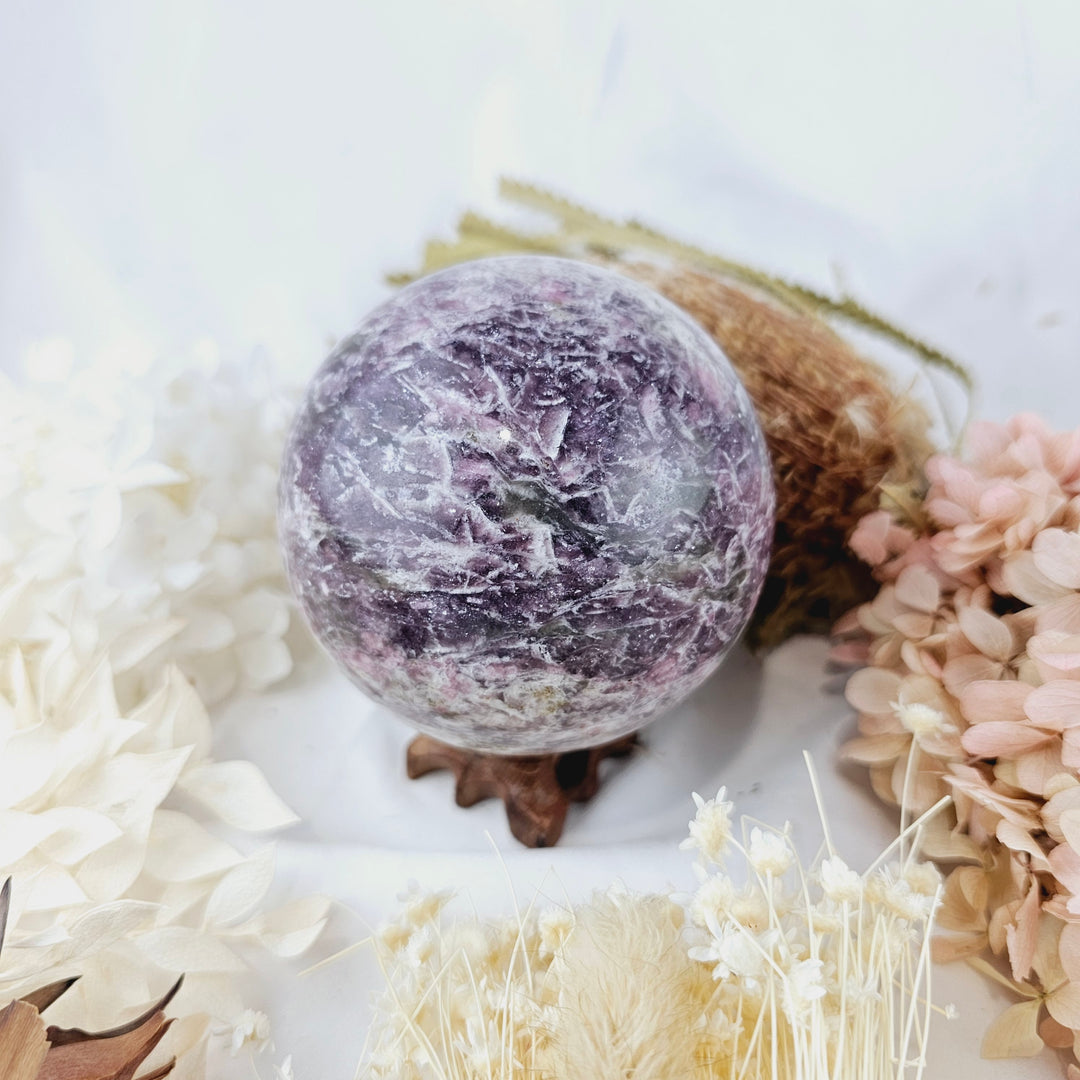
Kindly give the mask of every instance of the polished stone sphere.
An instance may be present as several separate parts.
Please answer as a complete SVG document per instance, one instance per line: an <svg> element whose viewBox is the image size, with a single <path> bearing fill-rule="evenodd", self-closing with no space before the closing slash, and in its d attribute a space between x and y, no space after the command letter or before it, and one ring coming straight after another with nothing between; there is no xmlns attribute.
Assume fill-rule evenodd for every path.
<svg viewBox="0 0 1080 1080"><path fill-rule="evenodd" d="M330 355L311 381L287 442L280 483L279 525L288 576L316 636L356 685L425 732L457 746L506 754L546 753L595 746L630 733L683 699L715 669L749 619L766 572L773 528L773 481L763 437L745 390L718 347L689 317L653 291L610 271L570 260L521 255L458 265L413 283L379 307Z"/></svg>

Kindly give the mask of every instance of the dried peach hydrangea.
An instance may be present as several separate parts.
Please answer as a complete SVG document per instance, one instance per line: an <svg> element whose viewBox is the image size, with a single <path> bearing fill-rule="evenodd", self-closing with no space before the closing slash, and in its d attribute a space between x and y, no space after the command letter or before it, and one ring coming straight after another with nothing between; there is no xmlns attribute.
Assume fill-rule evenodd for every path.
<svg viewBox="0 0 1080 1080"><path fill-rule="evenodd" d="M927 464L928 487L918 523L900 520L883 510L862 519L850 542L883 584L875 599L850 613L837 625L837 659L865 664L848 682L846 697L858 713L859 735L846 746L846 756L868 766L875 791L886 801L919 812L951 793L955 806L928 839L926 852L954 866L947 880L940 922L952 935L936 942L939 958L974 957L986 950L1006 963L1011 979L980 958L976 964L1010 986L1020 999L989 1029L983 1049L988 1056L1031 1056L1047 1045L1066 1051L1071 1076L1080 1047L1080 431L1057 433L1031 414L1007 422L974 424L962 458L939 455Z"/></svg>

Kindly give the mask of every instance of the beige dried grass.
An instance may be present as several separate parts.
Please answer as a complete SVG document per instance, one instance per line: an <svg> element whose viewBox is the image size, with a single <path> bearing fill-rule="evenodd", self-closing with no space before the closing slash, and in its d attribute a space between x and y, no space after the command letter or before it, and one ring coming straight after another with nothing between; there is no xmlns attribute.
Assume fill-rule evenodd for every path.
<svg viewBox="0 0 1080 1080"><path fill-rule="evenodd" d="M723 790L713 800L700 799L686 846L696 848L697 891L688 896L640 895L615 887L574 908L540 905L513 919L448 919L442 914L448 894L409 897L401 916L373 939L386 982L359 1075L369 1080L779 1080L920 1080L931 1020L929 940L940 893L940 877L918 859L924 825L948 800L906 828L862 876L849 869L832 846L813 768L810 773L825 833L824 849L806 866L800 862L787 824L780 830L745 820L738 841Z"/></svg>

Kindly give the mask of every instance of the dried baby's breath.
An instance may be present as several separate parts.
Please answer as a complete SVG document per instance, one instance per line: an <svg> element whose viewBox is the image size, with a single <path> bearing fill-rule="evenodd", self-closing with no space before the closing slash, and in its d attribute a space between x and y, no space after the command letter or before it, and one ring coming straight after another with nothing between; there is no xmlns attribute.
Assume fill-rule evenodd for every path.
<svg viewBox="0 0 1080 1080"><path fill-rule="evenodd" d="M177 1053L176 1077L200 1077L209 1031L224 1029L224 1040L243 1048L263 1041L263 1024L243 1003L237 981L249 943L288 957L306 949L326 921L327 900L315 897L268 913L262 908L273 878L273 846L227 843L213 831L219 823L259 837L296 821L253 763L213 760L206 703L237 685L259 690L288 672L291 660L282 638L291 621L273 538L274 476L286 409L257 367L192 369L174 379L141 372L111 357L77 371L64 347L53 342L30 357L37 377L0 388L0 873L17 884L0 975L0 1001L14 999L27 987L77 973L83 977L54 1008L56 1021L102 1027L188 973L172 1009L180 1016L151 1060Z"/></svg>
<svg viewBox="0 0 1080 1080"><path fill-rule="evenodd" d="M637 895L615 887L575 908L531 909L516 920L450 919L443 916L444 897L417 919L418 901L411 897L404 917L378 938L378 957L386 978L362 1071L373 1080L524 1080L528 1075L590 1080L600 1076L632 1076L640 1080L730 1080L897 1080L922 1076L929 1025L929 932L941 889L940 878L917 859L918 839L929 819L917 821L863 876L852 871L829 846L806 867L800 862L789 831L747 823L741 843L730 827L730 806L722 790L714 801L696 798L697 814L690 828L699 886L692 896ZM729 870L749 879L738 885Z"/></svg>

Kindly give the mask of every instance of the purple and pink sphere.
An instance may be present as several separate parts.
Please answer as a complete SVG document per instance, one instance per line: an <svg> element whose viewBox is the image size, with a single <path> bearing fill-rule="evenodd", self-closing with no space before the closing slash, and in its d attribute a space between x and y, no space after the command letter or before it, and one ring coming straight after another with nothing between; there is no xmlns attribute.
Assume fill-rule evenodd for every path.
<svg viewBox="0 0 1080 1080"><path fill-rule="evenodd" d="M357 686L426 733L453 745L505 754L547 753L596 746L630 733L682 700L712 673L747 623L765 577L773 529L774 499L770 462L752 406L729 362L697 323L655 292L608 270L569 260L521 255L458 265L414 283L380 306L333 352L312 379L286 445L280 485L279 525L288 576L316 636Z"/></svg>

